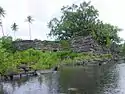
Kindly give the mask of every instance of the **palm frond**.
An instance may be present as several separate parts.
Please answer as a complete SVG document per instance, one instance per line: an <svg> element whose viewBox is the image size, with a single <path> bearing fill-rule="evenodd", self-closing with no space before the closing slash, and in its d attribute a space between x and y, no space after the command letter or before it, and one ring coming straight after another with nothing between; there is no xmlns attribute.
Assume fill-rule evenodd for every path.
<svg viewBox="0 0 125 94"><path fill-rule="evenodd" d="M4 9L0 6L0 17L5 17L5 13L6 14Z"/></svg>
<svg viewBox="0 0 125 94"><path fill-rule="evenodd" d="M31 22L35 20L31 17L33 16L27 16L26 21L30 23L33 23Z"/></svg>
<svg viewBox="0 0 125 94"><path fill-rule="evenodd" d="M14 22L11 26L11 28L13 31L17 31L18 29L18 25L15 23Z"/></svg>

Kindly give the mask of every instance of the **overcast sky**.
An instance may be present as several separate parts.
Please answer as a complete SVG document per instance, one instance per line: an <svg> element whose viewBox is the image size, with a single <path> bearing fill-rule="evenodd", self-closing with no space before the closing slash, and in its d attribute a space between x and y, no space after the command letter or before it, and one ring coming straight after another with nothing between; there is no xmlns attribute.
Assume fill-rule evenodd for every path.
<svg viewBox="0 0 125 94"><path fill-rule="evenodd" d="M60 8L64 5L71 5L72 3L79 4L79 3L85 1L83 0L0 0L0 6L4 8L5 11L6 9L6 15L4 19L3 20L4 31L6 35L7 34L13 36L13 33L10 27L15 22L19 25L19 29L16 33L16 37L18 38L29 39L28 30L28 25L25 21L25 18L29 15L31 15L34 19L35 20L32 25L32 39L36 39L46 40L51 38L47 38L47 34L49 33L49 28L48 30L47 23L54 17L58 17L60 14ZM116 25L123 29L123 30L119 35L120 37L125 39L124 37L125 35L125 13L124 9L125 9L124 3L125 5L125 0L92 0L91 3L91 4L95 6L95 8L99 10L100 18L102 20L105 22L112 23L110 24ZM0 31L0 37L2 34ZM89 0L84 0L87 1L91 1ZM1 28L0 30L1 31Z"/></svg>

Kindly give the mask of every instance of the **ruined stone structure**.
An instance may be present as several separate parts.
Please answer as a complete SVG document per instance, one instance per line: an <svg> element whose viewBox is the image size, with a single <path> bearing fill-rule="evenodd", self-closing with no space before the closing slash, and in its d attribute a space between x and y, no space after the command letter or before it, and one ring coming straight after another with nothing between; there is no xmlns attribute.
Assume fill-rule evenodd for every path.
<svg viewBox="0 0 125 94"><path fill-rule="evenodd" d="M70 41L70 46L71 50L73 50L75 52L86 52L101 53L109 53L109 50L104 47L103 47L99 45L98 44L91 36L83 37L80 36L80 37L75 38ZM32 40L23 40L21 41L17 41L13 42L14 47L19 50L23 50L31 48L42 50L55 51L62 50L63 46L62 48L61 45L59 42L53 41L48 41Z"/></svg>
<svg viewBox="0 0 125 94"><path fill-rule="evenodd" d="M34 40L22 40L20 41L14 41L13 44L14 48L16 48L18 50L25 50L31 48L41 50L46 50L51 51L58 50L56 51L61 50L60 44L58 42L54 41L48 41Z"/></svg>
<svg viewBox="0 0 125 94"><path fill-rule="evenodd" d="M73 51L78 52L87 52L100 53L110 53L109 49L106 49L106 48L99 45L92 37L92 36L83 37L81 36L73 39L72 38L71 45L71 49L72 47Z"/></svg>

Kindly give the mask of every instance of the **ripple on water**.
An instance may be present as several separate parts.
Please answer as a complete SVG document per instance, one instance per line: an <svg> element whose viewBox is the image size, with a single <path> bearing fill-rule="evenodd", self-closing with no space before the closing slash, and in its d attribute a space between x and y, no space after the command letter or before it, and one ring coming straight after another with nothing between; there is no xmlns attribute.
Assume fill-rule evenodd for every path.
<svg viewBox="0 0 125 94"><path fill-rule="evenodd" d="M111 67L102 66L100 67L93 66L85 68L68 68L63 70L62 72L56 73L45 74L38 77L27 78L22 79L19 81L5 82L1 82L0 85L0 94L67 94L68 92L76 92L80 94L120 94L125 94L125 64L123 63L121 64L117 64ZM70 93L72 94L74 93Z"/></svg>

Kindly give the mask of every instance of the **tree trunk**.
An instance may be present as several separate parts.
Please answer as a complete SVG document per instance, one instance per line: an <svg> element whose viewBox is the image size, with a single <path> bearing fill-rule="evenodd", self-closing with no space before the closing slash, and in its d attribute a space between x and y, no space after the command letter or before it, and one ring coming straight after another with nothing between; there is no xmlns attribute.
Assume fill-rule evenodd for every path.
<svg viewBox="0 0 125 94"><path fill-rule="evenodd" d="M3 27L2 18L1 21L1 27L3 36L4 36L4 32Z"/></svg>
<svg viewBox="0 0 125 94"><path fill-rule="evenodd" d="M16 41L15 30L14 32L14 38Z"/></svg>
<svg viewBox="0 0 125 94"><path fill-rule="evenodd" d="M2 33L4 37L4 33L3 26L1 26L2 30Z"/></svg>
<svg viewBox="0 0 125 94"><path fill-rule="evenodd" d="M31 41L31 31L30 22L29 24L29 35Z"/></svg>

